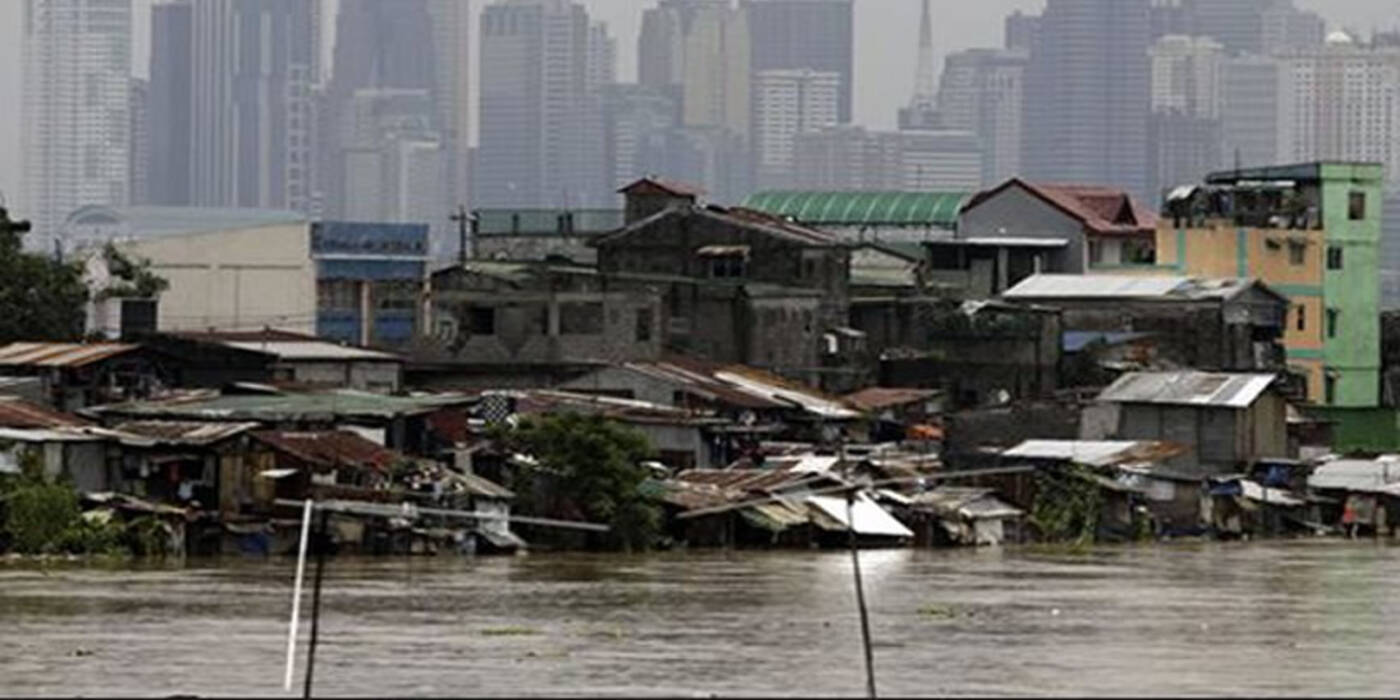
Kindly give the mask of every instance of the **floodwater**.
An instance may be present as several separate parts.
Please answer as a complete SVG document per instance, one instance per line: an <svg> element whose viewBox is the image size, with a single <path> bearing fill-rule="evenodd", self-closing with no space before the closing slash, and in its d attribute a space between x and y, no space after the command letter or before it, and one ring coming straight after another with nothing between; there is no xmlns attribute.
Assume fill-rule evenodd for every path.
<svg viewBox="0 0 1400 700"><path fill-rule="evenodd" d="M1394 695L1400 687L1400 546L1310 539L1284 543L1180 544L1100 549L1079 555L1010 547L975 551L895 550L862 552L879 690L882 695ZM632 696L859 695L865 677L847 552L690 552L640 556L538 554L513 558L332 559L328 561L314 686L316 695L627 695ZM46 569L0 565L0 695L280 695L294 562L277 559L192 561L181 567L108 569L68 565ZM307 625L303 625L295 692L300 694Z"/></svg>

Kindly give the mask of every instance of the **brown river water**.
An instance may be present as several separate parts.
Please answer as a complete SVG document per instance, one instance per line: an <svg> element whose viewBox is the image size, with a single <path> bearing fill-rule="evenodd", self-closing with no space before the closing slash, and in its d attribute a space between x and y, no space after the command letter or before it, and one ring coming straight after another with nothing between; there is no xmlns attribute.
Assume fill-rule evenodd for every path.
<svg viewBox="0 0 1400 700"><path fill-rule="evenodd" d="M974 551L891 550L862 553L880 695L1396 695L1400 690L1400 546L1311 539L1286 543L1181 544L1099 549L1078 555L1012 547ZM407 695L852 696L865 692L859 630L848 554L840 552L693 552L630 556L537 554L513 558L330 559L327 566L315 683L316 695ZM294 562L274 558L188 561L181 567L0 566L0 695L280 695ZM300 694L308 625L303 625L295 693Z"/></svg>

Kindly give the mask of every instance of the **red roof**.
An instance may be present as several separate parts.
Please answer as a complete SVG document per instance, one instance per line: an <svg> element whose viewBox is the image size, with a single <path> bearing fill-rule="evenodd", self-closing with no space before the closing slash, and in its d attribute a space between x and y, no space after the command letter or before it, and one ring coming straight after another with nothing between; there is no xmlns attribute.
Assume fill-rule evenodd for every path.
<svg viewBox="0 0 1400 700"><path fill-rule="evenodd" d="M49 429L59 427L82 427L91 425L91 423L77 416L57 411L14 397L0 397L0 427L15 429Z"/></svg>
<svg viewBox="0 0 1400 700"><path fill-rule="evenodd" d="M386 472L396 462L404 458L396 452L351 432L342 431L295 432L291 431L260 431L251 434L253 438L289 455L314 468L327 470L344 466Z"/></svg>
<svg viewBox="0 0 1400 700"><path fill-rule="evenodd" d="M938 396L943 392L932 389L903 388L872 387L844 396L843 400L848 404L862 411L874 411L889 407L905 405L927 400Z"/></svg>
<svg viewBox="0 0 1400 700"><path fill-rule="evenodd" d="M657 192L674 196L696 198L705 194L704 190L694 185L666 179L655 176L648 176L637 180L619 189L618 193L630 194L638 191L649 190L648 194Z"/></svg>
<svg viewBox="0 0 1400 700"><path fill-rule="evenodd" d="M977 194L964 205L963 212L971 209L1011 187L1019 187L1080 221L1089 232L1105 235L1127 235L1154 234L1158 221L1157 215L1123 190L1110 187L1078 184L1030 183L1018 178L1012 178L996 188Z"/></svg>

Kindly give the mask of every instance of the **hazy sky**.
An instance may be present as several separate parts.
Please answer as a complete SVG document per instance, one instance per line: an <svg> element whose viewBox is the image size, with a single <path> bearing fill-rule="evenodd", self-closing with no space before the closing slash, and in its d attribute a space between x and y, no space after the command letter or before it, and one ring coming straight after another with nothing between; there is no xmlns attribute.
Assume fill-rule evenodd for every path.
<svg viewBox="0 0 1400 700"><path fill-rule="evenodd" d="M896 109L907 99L914 83L919 0L856 0L856 121L874 128L891 128ZM24 0L0 0L0 167L0 188L12 201L18 194L20 141L20 25ZM1038 12L1045 0L933 0L936 50L941 54L974 46L1000 46L1003 17L1015 9ZM619 46L619 78L625 81L636 78L636 40L642 10L655 4L655 0L580 0L595 18L607 22ZM1367 35L1372 27L1387 28L1400 25L1400 4L1392 0L1295 0L1298 5L1320 12L1332 26L1352 27ZM134 72L140 76L147 73L150 0L133 0L136 14ZM469 0L478 7L487 0Z"/></svg>

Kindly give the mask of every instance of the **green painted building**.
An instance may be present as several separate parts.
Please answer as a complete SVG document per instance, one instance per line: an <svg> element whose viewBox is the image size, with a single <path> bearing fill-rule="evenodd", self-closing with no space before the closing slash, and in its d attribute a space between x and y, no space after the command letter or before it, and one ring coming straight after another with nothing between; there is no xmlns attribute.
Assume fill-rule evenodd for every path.
<svg viewBox="0 0 1400 700"><path fill-rule="evenodd" d="M1322 404L1346 408L1362 408L1379 406L1381 365L1379 260L1380 256L1383 168L1379 163L1319 162L1295 165L1242 169L1215 173L1207 177L1207 184L1236 186L1236 197L1244 198L1253 184L1265 188L1287 185L1301 195L1301 202L1313 212L1313 226L1320 222L1325 249L1321 283L1322 317L1313 322L1322 322L1322 360L1325 374Z"/></svg>

